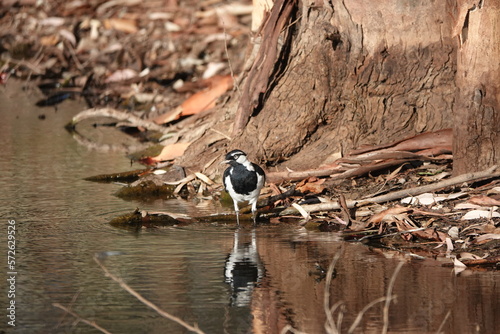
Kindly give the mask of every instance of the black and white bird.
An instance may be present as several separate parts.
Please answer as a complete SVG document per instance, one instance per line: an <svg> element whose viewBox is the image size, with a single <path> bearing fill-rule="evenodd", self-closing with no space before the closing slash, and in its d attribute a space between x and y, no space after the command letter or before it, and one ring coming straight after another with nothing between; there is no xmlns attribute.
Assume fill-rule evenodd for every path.
<svg viewBox="0 0 500 334"><path fill-rule="evenodd" d="M221 163L226 163L230 165L224 172L223 179L224 187L233 200L238 224L239 226L239 207L237 203L247 201L251 206L254 225L256 221L257 203L260 192L264 185L265 181L265 174L262 168L254 163L250 162L247 158L247 154L240 150L234 150L226 154L225 160Z"/></svg>

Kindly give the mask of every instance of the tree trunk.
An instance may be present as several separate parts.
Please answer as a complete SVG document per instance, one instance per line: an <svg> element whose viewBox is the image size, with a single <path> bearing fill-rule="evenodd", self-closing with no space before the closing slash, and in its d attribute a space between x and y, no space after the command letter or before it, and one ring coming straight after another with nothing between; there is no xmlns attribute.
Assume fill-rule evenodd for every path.
<svg viewBox="0 0 500 334"><path fill-rule="evenodd" d="M365 144L378 144L423 132L452 126L451 110L455 97L454 77L456 65L456 44L451 35L453 20L442 20L442 14L447 12L447 4L440 1L430 4L411 1L348 1L333 0L331 4L327 1L319 2L303 1L298 15L299 21L292 25L294 39L290 48L290 53L283 71L269 91L262 107L250 121L241 136L234 141L234 146L256 151L265 160L287 159L286 166L295 169L316 167L352 148Z"/></svg>
<svg viewBox="0 0 500 334"><path fill-rule="evenodd" d="M464 17L456 1L417 2L410 0L397 1L343 0L276 0L260 31L281 34L280 38L263 34L260 50L252 64L242 76L246 78L223 110L219 112L219 123L203 138L188 149L186 161L202 163L217 156L232 148L238 148L248 152L254 161L266 161L277 165L278 169L290 168L297 170L314 168L332 161L353 148L387 143L424 132L455 127L455 136L477 129L484 141L475 140L474 136L466 140L466 145L455 143L455 149L467 148L466 154L459 156L459 166L466 160L472 145L477 145L476 153L481 153L486 165L498 160L498 93L498 33L498 11L478 16L468 15L469 35L460 50L459 82L461 93L457 96L456 81L458 41L456 26ZM491 56L490 67L476 65L473 47L482 42L481 55ZM488 37L481 42L478 31L486 32ZM466 165L460 172L470 171L472 167ZM474 104L474 113L465 113ZM496 48L487 50L489 44L496 44ZM452 115L456 103L456 119ZM285 24L282 13L287 15Z"/></svg>
<svg viewBox="0 0 500 334"><path fill-rule="evenodd" d="M454 142L453 149L454 161L453 165L454 173L458 175L463 173L481 170L493 165L500 165L500 1L460 1L460 15L455 30L459 35L461 44L458 53L458 59L456 80L457 86L457 102L454 109Z"/></svg>

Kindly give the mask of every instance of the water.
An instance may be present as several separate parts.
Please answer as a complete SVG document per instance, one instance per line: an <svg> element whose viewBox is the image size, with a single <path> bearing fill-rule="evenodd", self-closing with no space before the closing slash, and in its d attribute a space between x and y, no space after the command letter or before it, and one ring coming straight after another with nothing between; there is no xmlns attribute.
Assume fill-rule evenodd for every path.
<svg viewBox="0 0 500 334"><path fill-rule="evenodd" d="M72 116L84 108L79 101L66 101L56 112L53 108L39 109L33 106L38 97L35 90L22 90L20 84L9 82L9 86L0 88L0 140L2 147L0 158L0 178L2 277L12 276L8 272L15 270L15 298L8 298L9 284L0 287L2 313L0 328L12 333L98 333L100 332L53 305L58 304L113 333L188 333L179 325L162 317L135 298L106 276L94 260L96 253L110 271L152 303L192 325L196 323L205 333L279 333L286 324L307 333L324 333L325 318L324 305L325 278L317 266L327 269L333 255L342 252L331 287L331 305L340 300L346 305L342 328L345 333L358 313L370 302L385 295L393 272L400 261L405 263L396 279L394 289L398 304L390 304L389 331L395 333L435 333L449 312L443 331L447 333L498 333L500 328L500 274L496 272L465 272L458 276L435 259L421 260L405 258L402 254L374 249L355 243L344 243L333 233L310 232L294 225L247 227L238 230L231 224L195 224L191 226L150 229L133 232L113 228L108 223L111 218L140 208L202 215L221 209L217 203L196 203L177 200L159 200L143 203L139 201L128 202L111 195L120 187L112 184L101 184L82 181L84 177L133 169L123 152L88 150L62 128ZM366 313L357 332L380 333L382 326L382 304L378 304ZM15 265L13 270L7 269L7 224L15 221ZM101 143L122 139L132 141L109 129L95 129L88 132ZM7 324L8 307L11 300L16 300L15 329Z"/></svg>

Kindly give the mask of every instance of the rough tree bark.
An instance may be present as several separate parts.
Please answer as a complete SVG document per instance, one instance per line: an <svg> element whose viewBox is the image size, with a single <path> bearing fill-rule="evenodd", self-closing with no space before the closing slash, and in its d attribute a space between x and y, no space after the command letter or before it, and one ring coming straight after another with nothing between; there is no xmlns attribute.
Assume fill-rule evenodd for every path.
<svg viewBox="0 0 500 334"><path fill-rule="evenodd" d="M440 16L446 9L446 3L416 4L412 1L399 2L389 1L337 1L318 3L303 1L297 17L301 20L291 29L296 29L287 65L279 80L270 92L262 109L249 122L242 135L234 140L234 146L258 148L258 154L267 160L288 159L286 165L293 169L310 168L328 161L328 157L338 157L340 152L364 144L378 144L425 131L451 127L451 111L454 100L455 42L451 36L452 20L443 21Z"/></svg>
<svg viewBox="0 0 500 334"><path fill-rule="evenodd" d="M455 32L460 38L456 79L457 87L457 100L454 111L454 144L453 148L454 162L454 174L459 174L481 170L491 165L500 165L500 1L465 1L459 1L459 19L455 28Z"/></svg>
<svg viewBox="0 0 500 334"><path fill-rule="evenodd" d="M338 0L278 0L282 9L291 4L295 7L283 29L277 32L282 34L272 69L267 75L268 81L257 89L259 99L245 99L251 102L242 106L240 90L234 93L231 100L219 114L219 123L188 150L185 161L201 163L200 155L211 159L231 148L239 148L249 152L255 161L282 162L277 168L308 169L330 162L348 150L364 144L372 145L385 143L423 132L449 128L458 123L452 113L457 97L456 82L458 39L454 30L461 20L460 7L456 0L426 2L404 1ZM487 131L498 130L498 104L489 102L500 90L489 88L480 92L483 107L477 109L480 114L491 119L489 123L479 123ZM472 38L472 23L483 22L486 16L472 20L469 12L469 45L463 45L460 50L461 72L474 65L468 63L469 48L482 41ZM477 88L481 83L486 87L498 77L498 49L489 53L496 66L495 78L482 75L488 68L482 67L472 77ZM459 104L471 105L478 88L466 93L471 81L463 80L458 83L465 94L458 94ZM498 19L495 24L485 20L487 27L479 25L476 29L490 30L489 43L498 37ZM488 166L494 160L498 161L497 136L488 141L488 150L493 150L495 159L488 158ZM240 117L243 111L248 115L241 129L233 127L233 119ZM239 86L242 91L255 88L256 81L246 80ZM220 134L234 134L230 140ZM268 61L267 54L257 60ZM256 77L250 71L244 77ZM264 42L270 36L261 36Z"/></svg>

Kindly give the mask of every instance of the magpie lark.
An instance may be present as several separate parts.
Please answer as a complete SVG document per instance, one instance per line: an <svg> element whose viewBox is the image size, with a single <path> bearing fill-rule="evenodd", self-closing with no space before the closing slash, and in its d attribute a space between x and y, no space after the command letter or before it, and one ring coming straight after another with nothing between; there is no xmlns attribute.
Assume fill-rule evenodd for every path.
<svg viewBox="0 0 500 334"><path fill-rule="evenodd" d="M221 162L231 165L224 171L223 178L224 187L233 200L237 219L237 223L239 226L239 210L238 203L241 202L248 201L252 208L252 213L254 224L256 223L257 202L260 192L264 185L265 179L265 174L261 167L251 162L247 158L246 153L240 150L234 150L226 154L225 161Z"/></svg>

